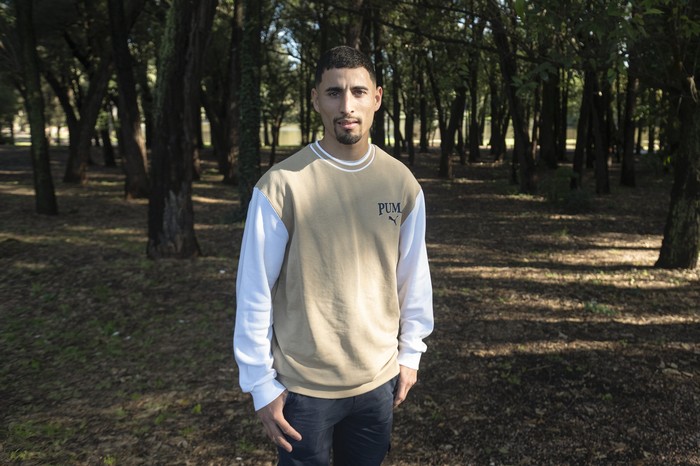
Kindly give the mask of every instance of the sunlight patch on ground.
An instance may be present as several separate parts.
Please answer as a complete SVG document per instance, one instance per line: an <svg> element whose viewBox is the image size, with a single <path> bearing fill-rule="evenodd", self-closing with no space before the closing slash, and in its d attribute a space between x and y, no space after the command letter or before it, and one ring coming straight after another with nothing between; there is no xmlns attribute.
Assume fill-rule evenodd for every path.
<svg viewBox="0 0 700 466"><path fill-rule="evenodd" d="M562 283L604 285L619 289L635 289L639 288L670 289L688 286L698 278L698 272L689 271L672 271L657 269L635 268L623 269L619 271L610 271L593 269L589 271L564 271L554 268L548 271L534 267L486 267L450 266L442 268L448 275L471 276L486 279L501 280L505 277L520 281L526 276L528 281L546 284L558 284Z"/></svg>
<svg viewBox="0 0 700 466"><path fill-rule="evenodd" d="M144 229L130 228L123 227L125 228L113 228L101 230L100 229L99 233L107 235L119 236L126 235L136 235L140 240L144 234Z"/></svg>
<svg viewBox="0 0 700 466"><path fill-rule="evenodd" d="M34 245L54 242L54 238L50 236L40 235L33 235L25 233L20 234L22 235L12 236L0 234L0 241L14 240L19 242L23 245L28 244Z"/></svg>
<svg viewBox="0 0 700 466"><path fill-rule="evenodd" d="M233 201L225 199L218 199L203 197L204 196L193 195L191 199L195 202L198 202L206 204L214 204L233 205L237 203Z"/></svg>
<svg viewBox="0 0 700 466"><path fill-rule="evenodd" d="M667 325L690 324L696 324L700 323L700 315L693 316L685 315L654 315L622 316L623 315L610 319L599 319L605 322L614 322L637 326L641 327L651 325ZM562 318L542 316L533 317L529 316L526 321L533 323L537 322L550 324L552 323L563 324L561 323L573 324L590 323L595 321L587 316L578 318ZM483 315L480 320L492 322L519 321L523 320L523 316L517 314L511 313L510 317L501 315L495 316Z"/></svg>
<svg viewBox="0 0 700 466"><path fill-rule="evenodd" d="M522 343L513 343L489 344L487 348L479 349L475 349L471 351L475 355L483 357L506 356L525 353L532 354L550 354L561 353L564 351L574 351L579 350L590 351L594 350L599 351L610 351L620 346L619 342L611 341L571 340L573 341L560 340L558 341L546 340L538 341L527 341L527 351Z"/></svg>
<svg viewBox="0 0 700 466"><path fill-rule="evenodd" d="M8 184L0 185L0 191L4 194L16 195L25 196L34 196L34 189L29 186L9 186Z"/></svg>
<svg viewBox="0 0 700 466"><path fill-rule="evenodd" d="M22 261L14 261L12 265L17 268L22 269L29 271L39 271L44 270L49 268L49 265L45 263L32 262Z"/></svg>

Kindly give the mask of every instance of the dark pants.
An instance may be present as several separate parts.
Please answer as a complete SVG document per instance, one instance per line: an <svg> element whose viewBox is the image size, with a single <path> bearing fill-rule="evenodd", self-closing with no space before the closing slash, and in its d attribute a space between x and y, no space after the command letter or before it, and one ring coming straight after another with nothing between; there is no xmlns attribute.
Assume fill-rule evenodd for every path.
<svg viewBox="0 0 700 466"><path fill-rule="evenodd" d="M290 454L279 448L279 466L326 466L330 464L330 455L332 449L334 466L367 466L380 465L389 450L393 416L393 398L397 377L364 395L339 399L324 399L311 397L289 392L283 411L286 419L303 437L299 442L288 439L294 449Z"/></svg>

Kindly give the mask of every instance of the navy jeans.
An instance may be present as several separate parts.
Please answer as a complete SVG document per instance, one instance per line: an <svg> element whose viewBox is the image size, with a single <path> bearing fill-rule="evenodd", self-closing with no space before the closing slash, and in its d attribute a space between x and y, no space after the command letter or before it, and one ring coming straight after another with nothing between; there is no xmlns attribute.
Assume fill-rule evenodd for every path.
<svg viewBox="0 0 700 466"><path fill-rule="evenodd" d="M397 377L379 387L362 395L339 399L324 399L306 396L289 392L283 412L286 419L302 436L302 441L295 441L288 438L293 448L291 454L279 448L279 466L326 466L330 464L330 456L332 450L334 466L369 466L380 465L389 450L393 416L393 400Z"/></svg>

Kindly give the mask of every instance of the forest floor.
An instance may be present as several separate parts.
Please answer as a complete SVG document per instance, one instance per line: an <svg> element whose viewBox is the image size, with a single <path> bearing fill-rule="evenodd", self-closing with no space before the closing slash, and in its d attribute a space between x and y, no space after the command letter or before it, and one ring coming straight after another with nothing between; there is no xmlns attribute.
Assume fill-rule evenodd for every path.
<svg viewBox="0 0 700 466"><path fill-rule="evenodd" d="M386 465L700 465L700 271L656 270L672 180L647 156L639 159L637 189L621 188L613 165L610 195L592 195L591 171L583 194L568 197L568 167L539 173L543 196L519 195L509 180L509 164L485 162L456 167L454 180L438 179L436 154L420 154L414 171L425 190L428 208L428 245L433 279L436 327L422 361L419 382L396 413L392 447ZM27 148L0 148L0 464L105 465L266 465L275 463L275 454L254 414L250 397L240 392L231 348L237 258L243 224L232 221L238 205L236 189L221 184L213 162L205 160L203 178L194 185L196 231L204 256L193 261L146 259L147 201L124 201L122 169L90 166L87 186L64 185L65 149L51 149L60 215L51 218L35 214L30 160Z"/></svg>

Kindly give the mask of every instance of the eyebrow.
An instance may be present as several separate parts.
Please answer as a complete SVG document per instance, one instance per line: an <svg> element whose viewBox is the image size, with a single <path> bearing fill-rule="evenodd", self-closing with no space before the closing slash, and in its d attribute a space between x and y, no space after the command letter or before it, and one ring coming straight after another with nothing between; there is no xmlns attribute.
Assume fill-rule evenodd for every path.
<svg viewBox="0 0 700 466"><path fill-rule="evenodd" d="M331 92L342 92L344 88L337 86L333 86L326 88L325 93ZM369 91L369 89L367 86L363 86L359 85L361 86L355 86L351 87L351 91L355 91L362 90Z"/></svg>

